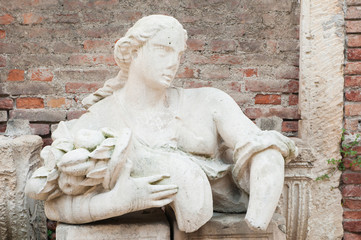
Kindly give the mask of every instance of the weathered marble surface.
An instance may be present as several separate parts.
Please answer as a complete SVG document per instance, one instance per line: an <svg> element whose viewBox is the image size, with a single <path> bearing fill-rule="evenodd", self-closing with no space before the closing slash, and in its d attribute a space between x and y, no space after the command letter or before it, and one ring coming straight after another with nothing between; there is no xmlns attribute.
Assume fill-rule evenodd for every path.
<svg viewBox="0 0 361 240"><path fill-rule="evenodd" d="M44 213L43 204L41 201L34 200L25 196L24 190L27 179L37 167L41 165L39 155L42 145L42 139L38 136L22 136L13 138L9 137L0 136L0 240L14 239L36 239L38 240L47 239L46 218Z"/></svg>

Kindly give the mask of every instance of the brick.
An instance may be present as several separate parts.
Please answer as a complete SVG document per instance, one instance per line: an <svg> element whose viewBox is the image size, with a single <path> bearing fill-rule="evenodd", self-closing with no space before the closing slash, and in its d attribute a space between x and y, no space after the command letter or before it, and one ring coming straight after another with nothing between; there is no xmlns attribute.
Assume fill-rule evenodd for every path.
<svg viewBox="0 0 361 240"><path fill-rule="evenodd" d="M354 6L361 5L361 0L346 0L347 6Z"/></svg>
<svg viewBox="0 0 361 240"><path fill-rule="evenodd" d="M88 1L84 2L76 0L65 0L64 3L64 8L67 10L81 9L86 7L87 8L111 8L118 3L118 0L100 0Z"/></svg>
<svg viewBox="0 0 361 240"><path fill-rule="evenodd" d="M0 123L0 131L1 133L5 133L7 126L7 124L6 123L2 123L1 125Z"/></svg>
<svg viewBox="0 0 361 240"><path fill-rule="evenodd" d="M7 81L24 81L24 70L17 69L13 69L11 70L10 70L8 74Z"/></svg>
<svg viewBox="0 0 361 240"><path fill-rule="evenodd" d="M97 12L93 11L88 13L83 14L82 19L84 22L97 23L104 23L108 21L108 17L110 17L102 12Z"/></svg>
<svg viewBox="0 0 361 240"><path fill-rule="evenodd" d="M201 78L206 80L211 79L224 79L229 78L230 74L230 71L228 67L218 66L211 66L201 71Z"/></svg>
<svg viewBox="0 0 361 240"><path fill-rule="evenodd" d="M32 69L31 72L31 80L34 81L41 81L48 82L52 81L54 76L53 75L52 71L49 69L45 69L39 68L41 69Z"/></svg>
<svg viewBox="0 0 361 240"><path fill-rule="evenodd" d="M81 44L75 43L57 42L53 44L54 53L76 53L80 52L82 48Z"/></svg>
<svg viewBox="0 0 361 240"><path fill-rule="evenodd" d="M361 76L345 76L345 87L361 87Z"/></svg>
<svg viewBox="0 0 361 240"><path fill-rule="evenodd" d="M0 39L4 39L6 36L6 32L4 30L0 30Z"/></svg>
<svg viewBox="0 0 361 240"><path fill-rule="evenodd" d="M60 94L54 87L47 82L22 82L20 83L15 83L7 84L6 87L6 92L11 93L11 95L38 95L39 93L44 94L51 94L56 92Z"/></svg>
<svg viewBox="0 0 361 240"><path fill-rule="evenodd" d="M236 92L242 92L242 83L240 82L236 82L234 81L227 84L228 87L226 88Z"/></svg>
<svg viewBox="0 0 361 240"><path fill-rule="evenodd" d="M21 46L20 44L16 43L6 43L0 42L0 53L11 54L19 54L21 51L22 50L20 46Z"/></svg>
<svg viewBox="0 0 361 240"><path fill-rule="evenodd" d="M113 77L117 75L118 69L114 69L114 71L112 71L108 68L109 69L98 69L94 70L90 69L69 70L61 69L55 72L55 74L56 78L60 80L65 82L72 81L77 81L96 82L100 82Z"/></svg>
<svg viewBox="0 0 361 240"><path fill-rule="evenodd" d="M348 172L343 172L342 177L342 181L346 184L361 184L361 172L354 172L346 171Z"/></svg>
<svg viewBox="0 0 361 240"><path fill-rule="evenodd" d="M86 114L86 111L68 111L67 114L67 120L77 119L81 117L85 112Z"/></svg>
<svg viewBox="0 0 361 240"><path fill-rule="evenodd" d="M30 124L30 128L31 128L33 134L38 135L48 135L50 133L50 129L49 124Z"/></svg>
<svg viewBox="0 0 361 240"><path fill-rule="evenodd" d="M286 67L278 68L276 74L276 78L281 79L299 79L299 69L298 67L290 66L284 66Z"/></svg>
<svg viewBox="0 0 361 240"><path fill-rule="evenodd" d="M9 14L5 14L5 15L0 16L0 25L6 25L10 24L14 21L14 17Z"/></svg>
<svg viewBox="0 0 361 240"><path fill-rule="evenodd" d="M342 190L342 195L345 197L361 197L361 186L359 185L346 185Z"/></svg>
<svg viewBox="0 0 361 240"><path fill-rule="evenodd" d="M283 121L282 124L282 132L297 132L298 130L298 121Z"/></svg>
<svg viewBox="0 0 361 240"><path fill-rule="evenodd" d="M26 119L33 122L55 122L64 121L66 118L66 112L61 110L61 111L44 110L43 108L42 110L36 109L19 109L15 110L10 110L10 118L13 119Z"/></svg>
<svg viewBox="0 0 361 240"><path fill-rule="evenodd" d="M0 109L4 109L8 110L13 109L13 100L10 98L0 98Z"/></svg>
<svg viewBox="0 0 361 240"><path fill-rule="evenodd" d="M266 117L277 116L283 119L299 119L298 109L294 108L281 107L273 108L258 108L253 107L249 108L246 108L244 112L247 117L251 119L256 119L262 117Z"/></svg>
<svg viewBox="0 0 361 240"><path fill-rule="evenodd" d="M95 56L87 55L71 55L69 59L68 64L73 65L78 65L82 66L87 65L92 66L97 65L101 65L116 66L116 63L114 59L113 55L99 55Z"/></svg>
<svg viewBox="0 0 361 240"><path fill-rule="evenodd" d="M67 23L74 24L80 22L79 14L77 13L73 13L75 14L55 14L53 17L55 23Z"/></svg>
<svg viewBox="0 0 361 240"><path fill-rule="evenodd" d="M344 128L349 131L357 131L358 129L358 120L356 119L345 119L345 123Z"/></svg>
<svg viewBox="0 0 361 240"><path fill-rule="evenodd" d="M352 7L348 7L346 13L345 19L360 19L361 17L361 7L354 6Z"/></svg>
<svg viewBox="0 0 361 240"><path fill-rule="evenodd" d="M346 32L349 33L360 33L361 31L361 21L346 21Z"/></svg>
<svg viewBox="0 0 361 240"><path fill-rule="evenodd" d="M43 147L44 148L46 146L50 146L53 142L54 141L50 138L43 138L45 137L42 138L43 144L42 148ZM53 238L52 236L51 239L55 239L55 237ZM53 234L55 234L54 232Z"/></svg>
<svg viewBox="0 0 361 240"><path fill-rule="evenodd" d="M99 83L66 83L65 87L67 93L90 93L94 92L103 85Z"/></svg>
<svg viewBox="0 0 361 240"><path fill-rule="evenodd" d="M344 211L343 215L344 219L361 219L361 211Z"/></svg>
<svg viewBox="0 0 361 240"><path fill-rule="evenodd" d="M348 35L347 38L347 45L350 47L361 47L361 35Z"/></svg>
<svg viewBox="0 0 361 240"><path fill-rule="evenodd" d="M297 93L298 91L299 85L298 81L290 80L291 81L281 80L280 81L274 80L246 80L245 83L246 91L257 92L272 92L293 93Z"/></svg>
<svg viewBox="0 0 361 240"><path fill-rule="evenodd" d="M255 104L265 104L280 105L281 103L281 96L279 95L273 95L275 94L269 95L257 94L255 97Z"/></svg>
<svg viewBox="0 0 361 240"><path fill-rule="evenodd" d="M258 75L258 69L256 68L243 68L239 69L235 69L236 75L239 72L242 76L243 77L257 77Z"/></svg>
<svg viewBox="0 0 361 240"><path fill-rule="evenodd" d="M250 69L243 69L243 76L246 77L251 77L256 76L257 78L258 74L258 70L256 69L252 69L252 68Z"/></svg>
<svg viewBox="0 0 361 240"><path fill-rule="evenodd" d="M201 81L185 81L184 85L182 86L185 88L195 88L208 87L212 87L212 82L210 81L205 81L199 80Z"/></svg>
<svg viewBox="0 0 361 240"><path fill-rule="evenodd" d="M348 90L346 91L345 92L345 96L346 100L350 101L354 101L356 102L361 101L361 90Z"/></svg>
<svg viewBox="0 0 361 240"><path fill-rule="evenodd" d="M47 102L47 106L53 108L59 108L65 106L69 107L70 103L63 97L61 98L53 98L48 100Z"/></svg>
<svg viewBox="0 0 361 240"><path fill-rule="evenodd" d="M361 234L349 233L345 232L343 238L343 240L361 240Z"/></svg>
<svg viewBox="0 0 361 240"><path fill-rule="evenodd" d="M43 19L43 17L37 14L31 13L27 13L23 14L23 24L27 24L25 25L32 24L37 24L42 23Z"/></svg>
<svg viewBox="0 0 361 240"><path fill-rule="evenodd" d="M0 67L5 67L6 65L6 58L1 56L0 56Z"/></svg>
<svg viewBox="0 0 361 240"><path fill-rule="evenodd" d="M188 39L187 42L187 48L190 50L195 51L199 51L204 50L204 48L205 42L203 40L197 39Z"/></svg>
<svg viewBox="0 0 361 240"><path fill-rule="evenodd" d="M361 232L361 220L354 220L352 221L346 221L348 222L344 221L343 224L344 230L351 232Z"/></svg>
<svg viewBox="0 0 361 240"><path fill-rule="evenodd" d="M29 97L25 98L18 98L16 101L16 107L19 109L29 109L44 108L44 100L41 98L32 98Z"/></svg>
<svg viewBox="0 0 361 240"><path fill-rule="evenodd" d="M178 70L176 77L177 78L193 78L195 77L194 72L194 70L187 67L183 67L185 68Z"/></svg>
<svg viewBox="0 0 361 240"><path fill-rule="evenodd" d="M359 48L355 49L348 49L347 52L347 56L348 60L361 60L361 49Z"/></svg>
<svg viewBox="0 0 361 240"><path fill-rule="evenodd" d="M236 41L232 40L212 40L210 43L210 45L211 51L218 52L222 52L227 51L227 52L231 51L235 51L237 46L237 45Z"/></svg>
<svg viewBox="0 0 361 240"><path fill-rule="evenodd" d="M290 96L289 94L289 105L292 106L297 105L298 103L299 98L298 95L291 94Z"/></svg>
<svg viewBox="0 0 361 240"><path fill-rule="evenodd" d="M346 62L345 73L346 74L361 74L361 62L348 62L347 64Z"/></svg>
<svg viewBox="0 0 361 240"><path fill-rule="evenodd" d="M282 41L278 41L278 50L282 52L288 52L297 50L298 52L299 48L299 41L295 40L289 41L280 40Z"/></svg>
<svg viewBox="0 0 361 240"><path fill-rule="evenodd" d="M353 104L346 103L345 106L345 116L356 116L361 115L361 103Z"/></svg>
<svg viewBox="0 0 361 240"><path fill-rule="evenodd" d="M85 40L83 43L84 48L85 50L89 50L104 51L104 50L108 52L111 50L111 43L109 41L101 40Z"/></svg>

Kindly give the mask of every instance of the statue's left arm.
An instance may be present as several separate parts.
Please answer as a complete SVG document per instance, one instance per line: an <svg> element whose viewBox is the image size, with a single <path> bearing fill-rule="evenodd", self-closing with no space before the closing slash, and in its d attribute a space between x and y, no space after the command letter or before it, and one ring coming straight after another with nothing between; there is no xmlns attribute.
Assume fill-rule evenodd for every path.
<svg viewBox="0 0 361 240"><path fill-rule="evenodd" d="M250 194L249 203L245 220L251 228L265 230L270 222L277 205L281 193L283 188L284 176L284 168L285 160L291 159L297 155L297 148L292 140L275 131L262 131L250 120L244 115L232 98L223 92L219 91L215 91L211 106L214 119L218 132L227 146L233 150L234 166L232 172L233 177L238 186Z"/></svg>

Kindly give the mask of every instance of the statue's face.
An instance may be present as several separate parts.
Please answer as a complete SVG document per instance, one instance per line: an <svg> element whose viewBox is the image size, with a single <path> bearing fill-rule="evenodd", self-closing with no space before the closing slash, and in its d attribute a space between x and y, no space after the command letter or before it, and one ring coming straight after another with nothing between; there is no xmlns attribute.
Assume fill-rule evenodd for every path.
<svg viewBox="0 0 361 240"><path fill-rule="evenodd" d="M133 60L132 65L136 67L138 76L142 78L147 86L151 88L166 88L170 86L174 78L179 66L181 56L185 49L184 33L178 29L170 28L159 31L152 38L151 37L142 48L138 50L137 57Z"/></svg>

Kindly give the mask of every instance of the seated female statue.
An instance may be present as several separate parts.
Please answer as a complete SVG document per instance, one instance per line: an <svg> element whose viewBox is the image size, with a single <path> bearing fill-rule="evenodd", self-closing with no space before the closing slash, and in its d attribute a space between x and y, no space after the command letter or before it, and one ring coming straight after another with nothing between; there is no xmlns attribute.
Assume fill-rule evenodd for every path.
<svg viewBox="0 0 361 240"><path fill-rule="evenodd" d="M229 212L246 212L246 220L250 227L257 229L266 229L276 208L283 187L285 159L290 159L297 155L297 149L291 140L274 131L262 131L245 116L232 98L222 91L212 88L182 89L171 86L179 65L181 57L186 48L187 33L176 19L161 15L152 15L141 19L116 43L114 53L116 61L120 68L118 76L107 81L101 89L84 99L83 103L89 107L88 112L78 119L66 124L62 122L52 136L54 141L52 147L43 150L42 155L44 160L59 153L45 175L38 172L28 181L27 192L32 197L46 200L45 208L48 218L69 223L84 223L122 215L134 211L155 207L171 206L174 210L179 229L188 232L195 231L210 219L214 211ZM105 137L101 144L86 147L87 138L92 139L100 129ZM58 177L55 187L39 187L40 176L46 176L48 184ZM99 160L105 149L112 149L106 160ZM81 166L88 166L85 171ZM64 152L56 152L54 148Z"/></svg>

